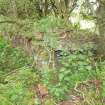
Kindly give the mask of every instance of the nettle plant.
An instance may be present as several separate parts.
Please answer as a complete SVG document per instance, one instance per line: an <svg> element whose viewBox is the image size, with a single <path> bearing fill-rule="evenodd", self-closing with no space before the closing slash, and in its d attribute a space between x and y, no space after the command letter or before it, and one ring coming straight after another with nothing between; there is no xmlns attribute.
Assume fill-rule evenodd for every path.
<svg viewBox="0 0 105 105"><path fill-rule="evenodd" d="M5 81L7 81L7 83L5 84L0 83L0 105L27 105L31 104L29 105L34 105L35 99L35 98L31 98L35 96L36 97L35 90L35 88L34 90L36 84L38 83L39 79L38 75L30 68L28 67L23 67L21 68L20 68L16 71L13 73L9 74L5 77Z"/></svg>
<svg viewBox="0 0 105 105"><path fill-rule="evenodd" d="M90 50L90 49L85 50L81 49L80 50L72 52L73 53L62 52L62 57L60 59L60 63L61 63L60 67L57 67L60 69L54 70L46 70L43 74L43 80L42 80L46 85L48 88L51 95L57 100L62 100L66 98L66 94L71 90L69 89L73 89L76 84L77 83L81 81L84 81L88 79L93 78L95 74L95 70L92 65L92 58L93 54Z"/></svg>

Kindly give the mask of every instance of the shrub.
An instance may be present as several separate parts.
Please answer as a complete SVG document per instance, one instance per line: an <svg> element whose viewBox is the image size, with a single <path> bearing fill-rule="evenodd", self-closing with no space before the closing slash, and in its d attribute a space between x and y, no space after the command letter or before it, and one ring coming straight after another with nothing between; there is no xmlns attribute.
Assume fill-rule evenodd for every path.
<svg viewBox="0 0 105 105"><path fill-rule="evenodd" d="M62 54L65 55L61 60L62 65L59 69L58 71L58 68L55 72L55 70L45 70L45 72L43 74L43 80L44 84L46 84L47 85L50 92L53 97L54 95L54 98L58 100L62 100L62 99L66 98L66 93L75 86L75 84L81 81L84 81L91 78L94 78L95 72L94 68L93 68L91 63L92 61L92 55L91 51L83 50L79 50L81 51L75 51L75 52L68 55L66 54Z"/></svg>

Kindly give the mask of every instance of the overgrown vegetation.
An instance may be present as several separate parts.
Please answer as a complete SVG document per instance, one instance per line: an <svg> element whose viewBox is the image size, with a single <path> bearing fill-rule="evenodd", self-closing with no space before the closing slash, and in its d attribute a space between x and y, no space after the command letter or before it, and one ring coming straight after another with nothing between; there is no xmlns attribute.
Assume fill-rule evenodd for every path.
<svg viewBox="0 0 105 105"><path fill-rule="evenodd" d="M96 2L90 2L89 0L63 0L22 0L0 0L0 105L72 105L104 105L105 103L105 53L105 40L104 33L105 35L104 24L104 17L105 5L104 0L96 0ZM83 19L93 20L97 23L95 32L90 30L81 30L79 23L72 24L69 19L72 14L76 16L74 12L77 7L80 7L79 14ZM95 3L98 5L97 10L93 9ZM98 33L98 35L95 34Z"/></svg>

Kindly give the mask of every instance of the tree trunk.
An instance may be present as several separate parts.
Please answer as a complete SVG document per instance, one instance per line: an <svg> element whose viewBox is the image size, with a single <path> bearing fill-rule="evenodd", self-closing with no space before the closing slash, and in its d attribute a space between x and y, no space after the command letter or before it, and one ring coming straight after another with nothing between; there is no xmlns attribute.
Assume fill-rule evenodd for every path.
<svg viewBox="0 0 105 105"><path fill-rule="evenodd" d="M44 11L44 16L46 16L48 12L48 0L45 0L45 4Z"/></svg>
<svg viewBox="0 0 105 105"><path fill-rule="evenodd" d="M99 33L102 37L104 35L105 37L105 1L103 0L99 0L99 7L97 13L97 22L99 30Z"/></svg>
<svg viewBox="0 0 105 105"><path fill-rule="evenodd" d="M11 15L16 18L17 16L17 12L16 1L15 0L11 0L11 6L10 4L11 8Z"/></svg>

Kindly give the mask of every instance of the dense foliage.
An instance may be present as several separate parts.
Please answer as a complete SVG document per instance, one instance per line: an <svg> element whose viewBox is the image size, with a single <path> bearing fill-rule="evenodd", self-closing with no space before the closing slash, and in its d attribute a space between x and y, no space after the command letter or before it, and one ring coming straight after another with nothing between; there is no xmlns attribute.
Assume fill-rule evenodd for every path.
<svg viewBox="0 0 105 105"><path fill-rule="evenodd" d="M91 2L88 0L27 0L0 0L0 105L62 105L104 105L105 103L105 41L105 20L105 13L105 4L104 0L96 0L96 2ZM81 30L79 23L72 24L69 19L73 16L71 15L78 16L79 15L84 20L93 20L96 26L96 30L91 32L91 29L85 30ZM97 3L97 8L95 11L93 8ZM74 13L78 9L78 13Z"/></svg>

